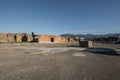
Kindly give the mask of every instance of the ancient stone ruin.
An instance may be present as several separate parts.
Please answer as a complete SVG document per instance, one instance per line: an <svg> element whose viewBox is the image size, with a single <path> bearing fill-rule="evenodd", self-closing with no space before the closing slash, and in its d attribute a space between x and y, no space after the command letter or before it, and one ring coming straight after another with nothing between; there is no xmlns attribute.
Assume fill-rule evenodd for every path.
<svg viewBox="0 0 120 80"><path fill-rule="evenodd" d="M81 46L79 47L85 47L92 48L93 46L92 41L80 41L79 45Z"/></svg>
<svg viewBox="0 0 120 80"><path fill-rule="evenodd" d="M75 39L71 37L64 37L60 36L48 35L35 35L33 36L32 34L22 33L15 33L17 34L9 33L0 33L0 42L31 42L44 43L62 43L71 42L75 42Z"/></svg>
<svg viewBox="0 0 120 80"><path fill-rule="evenodd" d="M0 33L0 42L7 42L7 34L3 33Z"/></svg>
<svg viewBox="0 0 120 80"><path fill-rule="evenodd" d="M85 47L92 48L93 46L93 42L89 40L87 40L84 38L80 38L79 41L79 46L81 47Z"/></svg>
<svg viewBox="0 0 120 80"><path fill-rule="evenodd" d="M8 33L7 36L7 42L15 42L15 34Z"/></svg>
<svg viewBox="0 0 120 80"><path fill-rule="evenodd" d="M74 39L70 38L70 41L68 37L57 36L49 35L39 35L38 38L38 43L59 43L68 42L72 42L73 40Z"/></svg>

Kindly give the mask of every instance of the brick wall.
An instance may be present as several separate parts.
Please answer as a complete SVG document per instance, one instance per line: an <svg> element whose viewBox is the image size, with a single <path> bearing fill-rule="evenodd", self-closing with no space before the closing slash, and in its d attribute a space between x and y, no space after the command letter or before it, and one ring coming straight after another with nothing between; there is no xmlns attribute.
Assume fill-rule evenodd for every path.
<svg viewBox="0 0 120 80"><path fill-rule="evenodd" d="M27 42L32 42L33 40L33 38L31 34L27 34Z"/></svg>
<svg viewBox="0 0 120 80"><path fill-rule="evenodd" d="M7 35L7 42L15 42L15 34L9 33Z"/></svg>
<svg viewBox="0 0 120 80"><path fill-rule="evenodd" d="M15 37L16 38L16 42L22 42L22 34L18 34L18 32Z"/></svg>
<svg viewBox="0 0 120 80"><path fill-rule="evenodd" d="M57 43L60 43L65 42L64 38L60 36L58 36L54 37L55 41L53 42Z"/></svg>
<svg viewBox="0 0 120 80"><path fill-rule="evenodd" d="M59 36L45 35L41 35L33 37L32 36L31 34L23 33L15 33L17 34L7 33L9 34L0 33L0 42L30 42L34 41L32 42L45 43L57 43L70 42L74 42L74 38L65 37Z"/></svg>
<svg viewBox="0 0 120 80"><path fill-rule="evenodd" d="M68 42L68 38L59 36L55 36L45 35L42 35L38 36L38 43L51 43L51 42L55 43L59 43ZM74 41L71 37L70 40L72 43L72 39Z"/></svg>
<svg viewBox="0 0 120 80"><path fill-rule="evenodd" d="M38 38L38 43L50 43L51 41L51 36L47 35L39 35Z"/></svg>
<svg viewBox="0 0 120 80"><path fill-rule="evenodd" d="M0 42L7 42L7 34L5 33L0 33Z"/></svg>
<svg viewBox="0 0 120 80"><path fill-rule="evenodd" d="M70 38L70 42L75 42L75 39L74 38Z"/></svg>
<svg viewBox="0 0 120 80"><path fill-rule="evenodd" d="M85 47L92 48L93 46L93 45L92 41L80 41L79 44L80 47Z"/></svg>

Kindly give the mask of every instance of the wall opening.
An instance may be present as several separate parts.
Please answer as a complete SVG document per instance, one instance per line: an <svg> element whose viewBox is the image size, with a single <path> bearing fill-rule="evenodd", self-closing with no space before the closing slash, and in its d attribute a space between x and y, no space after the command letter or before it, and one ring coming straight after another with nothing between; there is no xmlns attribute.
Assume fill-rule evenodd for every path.
<svg viewBox="0 0 120 80"><path fill-rule="evenodd" d="M27 35L25 34L22 38L22 42L27 42Z"/></svg>
<svg viewBox="0 0 120 80"><path fill-rule="evenodd" d="M51 42L54 42L54 38L51 38Z"/></svg>
<svg viewBox="0 0 120 80"><path fill-rule="evenodd" d="M70 42L70 38L68 38L68 42Z"/></svg>

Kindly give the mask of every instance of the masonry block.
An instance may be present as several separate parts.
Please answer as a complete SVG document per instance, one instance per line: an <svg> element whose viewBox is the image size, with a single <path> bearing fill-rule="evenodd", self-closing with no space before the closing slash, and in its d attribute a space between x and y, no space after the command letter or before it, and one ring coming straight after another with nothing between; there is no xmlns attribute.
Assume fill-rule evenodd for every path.
<svg viewBox="0 0 120 80"><path fill-rule="evenodd" d="M0 42L7 42L7 34L5 33L0 33Z"/></svg>
<svg viewBox="0 0 120 80"><path fill-rule="evenodd" d="M7 42L15 42L15 34L9 33L7 35Z"/></svg>
<svg viewBox="0 0 120 80"><path fill-rule="evenodd" d="M22 34L18 34L18 32L15 37L16 38L16 42L22 42Z"/></svg>
<svg viewBox="0 0 120 80"><path fill-rule="evenodd" d="M32 42L33 40L33 38L31 34L27 34L27 42Z"/></svg>
<svg viewBox="0 0 120 80"><path fill-rule="evenodd" d="M48 35L39 35L38 38L38 43L50 43L51 41L51 37Z"/></svg>
<svg viewBox="0 0 120 80"><path fill-rule="evenodd" d="M79 46L81 47L85 47L92 48L93 46L93 42L91 41L79 41Z"/></svg>

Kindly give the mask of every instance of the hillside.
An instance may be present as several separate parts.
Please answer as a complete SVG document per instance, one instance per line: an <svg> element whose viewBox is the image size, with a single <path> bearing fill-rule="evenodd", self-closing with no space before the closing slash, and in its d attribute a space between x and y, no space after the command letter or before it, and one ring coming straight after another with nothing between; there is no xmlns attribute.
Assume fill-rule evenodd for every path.
<svg viewBox="0 0 120 80"><path fill-rule="evenodd" d="M111 37L116 37L120 36L120 33L112 33L108 34L99 35L91 34L63 34L59 36L65 36L63 37L68 36L83 37L88 38L90 39L102 37L108 37L113 36Z"/></svg>

